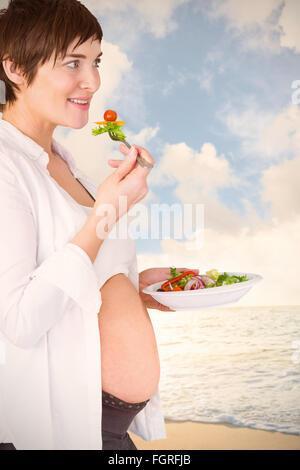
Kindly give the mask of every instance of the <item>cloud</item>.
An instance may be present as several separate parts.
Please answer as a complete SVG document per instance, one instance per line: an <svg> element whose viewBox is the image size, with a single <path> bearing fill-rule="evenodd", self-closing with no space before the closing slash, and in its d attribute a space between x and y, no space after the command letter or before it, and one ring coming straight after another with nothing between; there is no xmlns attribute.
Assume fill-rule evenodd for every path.
<svg viewBox="0 0 300 470"><path fill-rule="evenodd" d="M200 88L205 91L210 92L212 88L212 85L213 75L211 71L204 69L198 76L197 78ZM218 71L220 73L222 73L222 69L220 67Z"/></svg>
<svg viewBox="0 0 300 470"><path fill-rule="evenodd" d="M242 41L242 45L246 48L277 53L281 52L282 48L286 48L293 49L296 53L300 53L300 34L298 26L298 20L300 12L300 5L298 0L254 0L241 2L240 0L213 0L211 7L207 12L210 17L216 19L223 18L226 20L227 28L237 37Z"/></svg>
<svg viewBox="0 0 300 470"><path fill-rule="evenodd" d="M179 86L183 87L186 83L188 80L192 80L196 78L196 75L186 69L185 70L181 70L177 69L169 64L168 67L168 78L164 84L162 86L162 94L165 96L169 95L174 89L175 88Z"/></svg>
<svg viewBox="0 0 300 470"><path fill-rule="evenodd" d="M277 20L279 14L277 11L282 3L282 0L253 0L250 2L241 2L238 0L213 0L210 9L206 12L210 18L216 19L225 18L227 28L233 35L239 39L241 46L247 49L252 49L267 50L274 53L280 52L280 46L279 39L280 29Z"/></svg>
<svg viewBox="0 0 300 470"><path fill-rule="evenodd" d="M266 23L270 18L272 12L278 8L282 2L282 0L251 0L251 2L242 2L239 0L217 0L213 2L216 16L222 16L226 17L231 27L241 30L248 29L257 26L264 27Z"/></svg>
<svg viewBox="0 0 300 470"><path fill-rule="evenodd" d="M251 104L247 109L243 110L234 109L229 106L224 107L219 113L219 118L227 127L232 134L240 138L243 152L253 159L259 159L263 157L266 161L275 161L290 155L293 156L300 151L300 111L298 106L292 104L283 109L278 113L272 113L260 108L257 104Z"/></svg>
<svg viewBox="0 0 300 470"><path fill-rule="evenodd" d="M163 149L162 155L158 163L148 177L149 185L165 187L168 186L174 186L174 194L182 204L203 204L205 213L205 225L223 232L234 232L247 223L245 218L250 212L250 205L245 206L244 217L241 217L237 210L229 209L222 200L219 194L219 190L226 188L238 188L243 183L235 174L228 161L224 155L217 155L217 151L213 144L209 143L204 143L200 151L196 151L183 142L176 144L167 144Z"/></svg>
<svg viewBox="0 0 300 470"><path fill-rule="evenodd" d="M133 0L128 2L130 6L136 9L141 20L141 28L148 30L157 38L161 38L165 36L176 29L178 25L173 18L173 14L178 7L188 2L188 0L164 0L163 2L160 0L151 0L151 3L147 0L141 0L137 2Z"/></svg>
<svg viewBox="0 0 300 470"><path fill-rule="evenodd" d="M285 6L282 11L281 15L279 19L279 25L282 29L282 34L280 38L280 43L282 47L286 47L292 49L299 54L300 50L300 35L299 24L300 8L300 4L298 0L289 0L285 2Z"/></svg>
<svg viewBox="0 0 300 470"><path fill-rule="evenodd" d="M262 193L262 201L266 203L270 203L273 217L281 222L287 220L292 220L300 215L300 195L299 186L300 164L300 153L296 157L290 160L286 159L282 162L280 164L271 166L263 172L262 177L263 188ZM291 243L289 239L287 243Z"/></svg>
<svg viewBox="0 0 300 470"><path fill-rule="evenodd" d="M138 134L133 134L129 132L128 133L129 138L134 142L138 142L138 146L146 147L149 142L156 136L159 130L159 126L154 127L156 128L148 127L144 128L137 133Z"/></svg>
<svg viewBox="0 0 300 470"><path fill-rule="evenodd" d="M99 18L100 22L104 27L104 36L109 35L111 42L116 37L116 43L123 43L125 49L136 44L141 34L148 33L152 34L155 38L159 39L164 37L171 32L175 30L178 26L174 18L175 11L181 6L189 2L191 0L166 0L162 1L158 0L112 0L103 0L100 2L97 0L82 0L82 2L93 14Z"/></svg>
<svg viewBox="0 0 300 470"><path fill-rule="evenodd" d="M204 67L198 72L192 72L188 69L184 68L182 69L178 69L168 64L168 75L166 80L162 82L161 87L161 91L164 96L168 96L173 92L175 88L179 87L183 88L189 86L187 82L196 82L201 89L209 93L212 89L212 85L214 74L218 73L219 74L223 73L224 69L221 65L213 72L209 68L210 64L208 64L205 69ZM209 57L205 62L210 62Z"/></svg>
<svg viewBox="0 0 300 470"><path fill-rule="evenodd" d="M231 186L238 183L238 178L234 176L229 164L224 155L218 156L215 147L210 143L204 143L199 153L190 147L185 142L175 144L166 144L163 150L163 154L155 171L151 173L154 184L160 185L177 183L186 185L187 188L200 187L208 191L212 188L219 188Z"/></svg>
<svg viewBox="0 0 300 470"><path fill-rule="evenodd" d="M271 119L264 128L259 140L259 145L261 153L267 157L270 158L282 155L288 155L300 151L300 111L298 106L291 105L280 112Z"/></svg>

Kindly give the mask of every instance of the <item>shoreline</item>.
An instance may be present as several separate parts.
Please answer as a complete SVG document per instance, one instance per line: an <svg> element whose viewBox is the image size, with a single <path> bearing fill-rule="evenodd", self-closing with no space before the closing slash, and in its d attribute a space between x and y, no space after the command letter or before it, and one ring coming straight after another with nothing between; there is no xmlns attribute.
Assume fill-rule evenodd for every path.
<svg viewBox="0 0 300 470"><path fill-rule="evenodd" d="M146 441L134 434L130 432L129 433L138 450L300 450L300 435L285 433L277 431L269 431L237 426L230 423L221 423L215 424L190 421L176 421L165 419L167 438L153 441Z"/></svg>
<svg viewBox="0 0 300 470"><path fill-rule="evenodd" d="M285 431L281 431L268 429L253 428L249 426L244 426L240 425L240 426L232 423L226 422L206 422L202 421L184 420L169 419L165 418L165 424L179 423L194 423L206 425L206 424L219 426L217 425L219 425L227 427L234 429L247 429L257 431L264 431L270 433L277 433L286 435L291 436L300 437L300 433L298 434L290 432Z"/></svg>

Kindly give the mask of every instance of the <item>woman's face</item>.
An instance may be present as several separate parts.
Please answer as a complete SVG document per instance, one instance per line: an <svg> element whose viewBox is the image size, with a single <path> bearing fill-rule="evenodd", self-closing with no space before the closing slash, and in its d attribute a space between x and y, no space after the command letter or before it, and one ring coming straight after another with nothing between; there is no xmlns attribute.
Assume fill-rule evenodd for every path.
<svg viewBox="0 0 300 470"><path fill-rule="evenodd" d="M97 40L92 42L92 38L82 44L74 50L73 49L78 40L78 38L69 46L66 57L62 60L59 56L53 69L54 53L49 61L39 68L36 76L30 87L25 87L22 91L22 101L25 102L28 112L35 116L45 124L58 125L74 128L82 128L87 124L89 116L89 107L91 99L100 86L99 66L101 50L101 43ZM89 100L87 105L77 105L68 100L73 99ZM82 55L86 58L70 57L70 54Z"/></svg>

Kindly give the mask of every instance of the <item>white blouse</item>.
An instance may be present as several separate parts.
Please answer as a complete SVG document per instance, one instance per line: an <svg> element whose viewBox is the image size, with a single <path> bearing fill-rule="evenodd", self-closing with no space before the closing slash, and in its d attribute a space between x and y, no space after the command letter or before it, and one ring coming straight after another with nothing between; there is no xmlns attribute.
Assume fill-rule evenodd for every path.
<svg viewBox="0 0 300 470"><path fill-rule="evenodd" d="M123 273L130 279L138 291L138 275L135 242L129 235L127 239L110 237L104 240L94 264L83 249L69 242L84 224L90 209L79 204L52 178L47 169L49 157L43 148L7 121L0 119L0 212L1 216L0 247L0 442L12 442L17 449L73 449L102 450L101 420L102 412L100 339L97 315L101 306L101 286L114 274ZM165 427L158 388L156 393L134 419L129 430L146 440L166 438ZM78 169L72 155L53 138L53 152L65 160L72 173L95 198L99 186Z"/></svg>

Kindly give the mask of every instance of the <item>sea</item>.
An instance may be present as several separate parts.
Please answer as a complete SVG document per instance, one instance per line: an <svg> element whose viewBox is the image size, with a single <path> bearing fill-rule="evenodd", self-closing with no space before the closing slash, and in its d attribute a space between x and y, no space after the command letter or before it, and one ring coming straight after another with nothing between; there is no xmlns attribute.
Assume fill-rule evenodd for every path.
<svg viewBox="0 0 300 470"><path fill-rule="evenodd" d="M300 435L300 306L252 307L231 307L192 311L165 312L148 309L155 332L161 361L160 396L165 419L173 421L193 421L205 423L220 423L243 427Z"/></svg>

